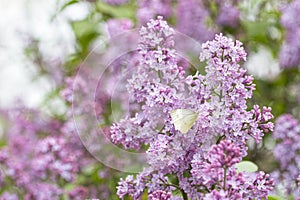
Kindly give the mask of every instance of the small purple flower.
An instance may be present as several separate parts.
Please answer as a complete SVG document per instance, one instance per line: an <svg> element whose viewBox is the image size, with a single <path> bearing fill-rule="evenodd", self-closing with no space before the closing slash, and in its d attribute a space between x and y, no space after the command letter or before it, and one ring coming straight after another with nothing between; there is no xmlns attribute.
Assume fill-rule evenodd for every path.
<svg viewBox="0 0 300 200"><path fill-rule="evenodd" d="M135 181L132 175L128 175L124 181L121 177L120 183L119 181L119 186L117 186L117 194L120 198L124 199L125 195L129 194L129 195L133 196L134 195L136 190L135 189Z"/></svg>
<svg viewBox="0 0 300 200"><path fill-rule="evenodd" d="M222 141L217 145L212 146L211 151L210 149L209 155L211 156L209 160L211 163L212 167L221 167L228 168L241 161L241 155L240 148L231 143L230 141L226 140L224 141Z"/></svg>
<svg viewBox="0 0 300 200"><path fill-rule="evenodd" d="M166 192L161 190L158 190L154 192L149 194L148 198L150 199L148 200L171 200L171 194L170 192Z"/></svg>

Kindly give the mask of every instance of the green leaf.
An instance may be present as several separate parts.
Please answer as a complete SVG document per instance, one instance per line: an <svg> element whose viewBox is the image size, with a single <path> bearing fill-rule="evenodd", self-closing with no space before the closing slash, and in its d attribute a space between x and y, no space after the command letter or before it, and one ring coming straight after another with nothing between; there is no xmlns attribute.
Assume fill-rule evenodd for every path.
<svg viewBox="0 0 300 200"><path fill-rule="evenodd" d="M250 161L243 161L239 163L238 162L235 166L237 167L237 172L256 172L258 169L257 165L254 163Z"/></svg>
<svg viewBox="0 0 300 200"><path fill-rule="evenodd" d="M268 200L284 200L284 198L277 196L268 196Z"/></svg>
<svg viewBox="0 0 300 200"><path fill-rule="evenodd" d="M100 1L99 1L94 5L96 5L97 11L103 14L112 18L128 18L134 20L135 18L136 5L131 5L130 4L119 6L112 6L104 3Z"/></svg>
<svg viewBox="0 0 300 200"><path fill-rule="evenodd" d="M75 21L71 22L72 27L76 37L79 38L84 37L84 36L92 34L96 32L97 28L96 24L91 22L87 20L77 20L79 21Z"/></svg>
<svg viewBox="0 0 300 200"><path fill-rule="evenodd" d="M90 44L99 36L98 27L98 26L97 22L90 21L87 19L83 20L80 20L71 22L71 25L73 30L78 44L80 48L80 55L85 57L89 49Z"/></svg>
<svg viewBox="0 0 300 200"><path fill-rule="evenodd" d="M263 44L269 47L270 37L267 27L270 27L271 25L269 22L265 21L254 21L256 22L250 21L243 21L242 24L242 26L245 31L248 42L256 43L261 44Z"/></svg>

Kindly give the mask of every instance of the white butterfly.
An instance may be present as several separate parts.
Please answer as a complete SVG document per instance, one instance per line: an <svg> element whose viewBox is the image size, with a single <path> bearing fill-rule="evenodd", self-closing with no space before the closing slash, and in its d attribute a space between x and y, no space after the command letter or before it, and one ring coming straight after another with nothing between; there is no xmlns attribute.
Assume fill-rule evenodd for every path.
<svg viewBox="0 0 300 200"><path fill-rule="evenodd" d="M241 172L256 172L258 170L258 166L254 163L250 161L242 161L239 163L235 164L236 169L237 167L237 171L238 173Z"/></svg>
<svg viewBox="0 0 300 200"><path fill-rule="evenodd" d="M177 109L170 111L171 118L176 130L178 130L183 133L186 133L191 129L198 117L199 113L193 111L188 109Z"/></svg>

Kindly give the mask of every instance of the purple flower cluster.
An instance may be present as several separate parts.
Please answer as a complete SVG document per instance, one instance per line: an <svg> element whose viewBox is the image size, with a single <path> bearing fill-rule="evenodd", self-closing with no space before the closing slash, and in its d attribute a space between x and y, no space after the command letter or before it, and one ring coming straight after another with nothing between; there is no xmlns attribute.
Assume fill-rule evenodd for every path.
<svg viewBox="0 0 300 200"><path fill-rule="evenodd" d="M273 124L269 120L273 118L270 108L263 107L262 111L256 104L251 111L247 111L246 100L252 97L252 91L256 88L252 81L253 81L253 77L246 74L246 70L241 68L238 63L241 61L246 60L246 53L238 40L234 42L221 34L216 36L215 40L204 43L202 47L203 51L200 56L201 61L207 60L206 74L205 77L200 75L194 76L192 81L190 82L193 87L201 82L206 82L199 89L197 86L194 92L198 99L202 99L205 101L209 101L208 111L212 112L212 116L207 116L210 120L210 127L214 127L210 132L215 135L223 135L244 147L248 135L252 136L258 144L265 133L273 129Z"/></svg>
<svg viewBox="0 0 300 200"><path fill-rule="evenodd" d="M187 35L199 41L203 42L205 41L213 38L214 32L212 28L208 28L207 25L207 21L209 17L209 12L204 5L202 1L192 0L182 0L180 1L179 1L176 10L177 16L177 25L176 27L178 31Z"/></svg>
<svg viewBox="0 0 300 200"><path fill-rule="evenodd" d="M216 21L218 25L223 26L235 27L238 25L240 18L240 13L236 4L237 4L237 2L232 0L216 0L216 4L217 3L219 7L219 11L217 17L216 16Z"/></svg>
<svg viewBox="0 0 300 200"><path fill-rule="evenodd" d="M160 16L156 20L150 20L146 27L142 27L140 33L141 37L138 49L139 54L138 63L131 77L128 81L127 88L133 103L140 105L130 117L123 118L119 123L115 123L111 128L111 139L116 144L121 144L126 148L140 149L143 145L149 146L146 152L149 166L135 178L131 176L121 180L118 187L118 196L123 199L127 194L135 199L140 199L144 191L148 188L148 194L153 196L157 190L164 194L176 190L180 191L183 199L192 198L206 198L222 196L231 199L237 199L243 197L259 198L266 197L274 185L268 174L261 172L256 174L237 173L233 164L238 163L247 153L246 141L251 137L259 143L265 133L273 129L273 125L269 120L273 118L270 108L254 106L253 110L247 111L247 99L251 98L254 89L253 78L246 74L246 70L240 67L239 62L246 60L246 54L240 42L227 38L221 34L216 36L214 40L203 43L200 61L207 61L206 76L198 74L186 76L187 71L179 65L180 61L174 49L174 31ZM193 126L184 134L175 128L170 112L175 110L186 109L188 114L197 112L197 118ZM182 198L179 196L171 195L171 199ZM181 118L178 123L184 122L186 115ZM245 192L240 191L240 186L245 187ZM218 187L219 191L214 190L213 187Z"/></svg>
<svg viewBox="0 0 300 200"><path fill-rule="evenodd" d="M123 143L126 148L139 148L143 143L148 144L157 134L157 129L163 126L162 121L167 116L169 111L175 106L176 100L176 90L184 90L183 76L184 72L182 68L178 67L176 63L178 59L175 57L174 50L169 47L173 47L174 43L173 39L174 30L168 26L166 22L159 17L158 20L152 20L148 23L148 27L142 27L140 32L142 36L138 51L139 51L141 58L138 66L132 77L128 82L127 88L131 97L138 103L144 103L143 108L144 112L137 113L133 118L128 119L126 118L121 120L120 123L113 125L111 133L111 137L113 142L118 144ZM166 131L170 128L170 124L169 127L165 126L166 130L161 131Z"/></svg>
<svg viewBox="0 0 300 200"><path fill-rule="evenodd" d="M9 111L5 118L8 122L9 127L5 133L7 144L1 148L0 153L1 174L0 177L1 192L0 199L60 199L67 195L71 199L82 199L90 197L100 197L106 198L100 193L108 191L108 188L101 188L91 183L78 182L79 178L78 175L82 175L87 168L95 165L95 161L85 149L77 134L72 118L68 121L63 122L58 120L47 117L37 111L20 108Z"/></svg>
<svg viewBox="0 0 300 200"><path fill-rule="evenodd" d="M66 181L74 181L79 170L80 164L77 159L82 156L82 151L77 151L72 152L67 146L66 138L54 137L51 136L44 139L38 141L35 150L35 156L32 160L33 164L32 168L35 170L36 174L40 177L44 179L50 179L56 181L58 177L63 179ZM51 177L46 177L51 171Z"/></svg>
<svg viewBox="0 0 300 200"><path fill-rule="evenodd" d="M228 140L224 140L217 145L213 145L207 154L199 153L195 155L191 163L192 168L191 173L194 180L193 184L201 188L207 192L205 195L204 199L242 199L253 198L257 199L266 198L268 194L273 188L274 184L269 175L262 172L255 174L237 172L234 166L237 163L241 161L241 155L240 148L236 146Z"/></svg>
<svg viewBox="0 0 300 200"><path fill-rule="evenodd" d="M279 185L282 186L278 188L285 187L285 192L284 190L285 195L292 195L296 197L300 196L300 192L297 187L296 182L297 178L299 178L300 170L300 122L288 114L286 114L281 116L277 119L275 128L273 136L278 141L273 151L274 155L276 159L279 163L279 170L273 172L274 176Z"/></svg>
<svg viewBox="0 0 300 200"><path fill-rule="evenodd" d="M164 0L142 0L138 2L137 19L141 25L145 24L149 20L154 18L157 16L162 16L168 19L176 18L176 29L180 32L185 34L199 41L203 42L213 38L215 32L222 29L224 27L235 27L239 24L240 18L240 13L236 1L228 0L224 1L216 0L212 1L196 0L182 0L178 1ZM210 22L216 22L213 26ZM175 12L171 11L175 10Z"/></svg>
<svg viewBox="0 0 300 200"><path fill-rule="evenodd" d="M164 185L168 182L167 177L164 177L163 174L159 173L153 173L153 169L149 168L145 169L134 178L132 175L128 175L125 180L121 178L120 183L119 181L119 186L117 186L117 193L120 198L124 199L125 196L128 195L132 197L135 200L141 199L143 193L146 188L148 189L148 194L155 196L159 195L159 193L163 196L169 197L171 192L172 188L166 188ZM158 192L160 191L165 191L163 192Z"/></svg>
<svg viewBox="0 0 300 200"><path fill-rule="evenodd" d="M286 31L285 36L285 40L281 49L279 57L281 66L285 68L295 67L299 66L300 62L300 59L298 55L300 54L300 43L298 39L300 36L300 21L298 15L298 14L300 10L300 1L298 0L293 0L293 1L286 5L282 10L281 23L283 27L284 27Z"/></svg>
<svg viewBox="0 0 300 200"><path fill-rule="evenodd" d="M46 151L55 151L55 148L60 149L62 144L58 145L57 141L52 141L52 150L47 147L43 147L39 144L38 133L42 134L45 131L52 127L52 134L56 129L60 129L61 125L59 122L43 121L40 115L37 113L29 112L22 109L11 112L9 118L14 120L14 125L11 126L7 133L8 145L1 149L0 153L1 155L1 163L4 174L6 180L10 179L19 190L24 192L23 197L26 199L58 199L63 192L61 188L57 184L57 180L67 178L71 179L74 174L68 170L72 170L72 166L70 166L64 161L68 160L68 156L71 152L66 155L62 155L55 165L55 160L54 156L51 152L48 156L41 156ZM20 198L18 190L14 190L9 182L4 181L2 188L11 187L12 190L4 190L9 191ZM47 163L51 163L51 167L56 168L56 171L48 171ZM37 159L39 155L43 159L41 160ZM59 168L59 165L66 167L64 168ZM7 193L2 194L6 195Z"/></svg>
<svg viewBox="0 0 300 200"><path fill-rule="evenodd" d="M143 24L150 20L150 19L155 18L158 14L167 18L171 16L172 10L171 0L139 0L138 2L137 19L138 19L140 24Z"/></svg>
<svg viewBox="0 0 300 200"><path fill-rule="evenodd" d="M171 198L171 194L169 191L168 193L164 191L160 190L158 190L154 192L150 194L149 194L148 198L150 199L148 200L170 200Z"/></svg>

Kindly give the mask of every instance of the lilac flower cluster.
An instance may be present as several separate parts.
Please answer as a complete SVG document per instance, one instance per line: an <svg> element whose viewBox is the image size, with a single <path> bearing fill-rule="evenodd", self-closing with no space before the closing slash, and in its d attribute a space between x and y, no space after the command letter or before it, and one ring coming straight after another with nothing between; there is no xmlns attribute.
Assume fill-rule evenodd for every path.
<svg viewBox="0 0 300 200"><path fill-rule="evenodd" d="M300 21L298 15L298 14L300 10L300 1L298 0L293 0L282 9L281 23L283 27L284 27L286 31L285 36L285 40L281 49L279 57L281 66L285 68L297 67L300 63L300 59L298 55L300 54L300 43L298 39L300 35Z"/></svg>
<svg viewBox="0 0 300 200"><path fill-rule="evenodd" d="M171 16L172 10L171 4L171 0L141 0L139 1L138 2L137 18L142 25L151 19L157 16L157 15L161 15L167 17L167 18Z"/></svg>
<svg viewBox="0 0 300 200"><path fill-rule="evenodd" d="M219 26L224 26L235 27L238 25L240 18L240 13L236 4L237 4L237 1L231 0L216 0L216 4L217 3L219 7L219 11L217 16L216 19L217 24L221 25Z"/></svg>
<svg viewBox="0 0 300 200"><path fill-rule="evenodd" d="M292 195L295 197L300 197L300 192L296 184L297 177L299 180L300 168L300 122L288 114L286 114L281 116L277 119L275 128L273 136L278 141L273 151L274 155L276 159L279 163L279 170L274 171L273 173L276 180L280 186L279 189L285 188L284 195Z"/></svg>
<svg viewBox="0 0 300 200"><path fill-rule="evenodd" d="M9 127L5 133L7 144L1 148L0 153L1 174L0 178L1 192L0 199L59 199L65 197L71 199L82 199L90 197L99 198L106 198L109 190L106 186L104 189L102 184L94 185L90 182L84 183L80 177L88 167L94 166L96 162L85 149L77 134L72 118L68 121L63 122L55 119L44 116L43 114L34 110L21 109L10 109L5 118L9 122Z"/></svg>
<svg viewBox="0 0 300 200"><path fill-rule="evenodd" d="M67 153L67 155L62 155L55 165L54 163L56 159L52 153L47 156L41 156L46 151L54 151L54 149L61 149L63 144L58 144L56 140L52 140L52 150L46 147L40 149L41 145L36 145L39 141L37 133L42 133L53 126L53 131L60 128L61 124L57 122L54 123L50 121L48 123L41 120L41 116L20 110L14 112L10 111L11 118L14 119L14 124L8 131L7 137L8 145L1 149L1 164L3 168L5 179L8 179L12 181L18 189L17 191L10 185L11 183L4 181L3 188L10 187L12 189L3 190L17 196L23 191L24 199L43 199L50 198L57 199L63 192L57 184L59 179L63 180L68 179L70 180L74 175L72 171L76 168L72 169L73 167L67 163L68 157L71 152ZM49 171L47 164L51 162L51 167L56 168L56 171ZM37 154L42 160L37 159ZM65 166L59 170L59 166ZM47 180L49 176L49 182Z"/></svg>
<svg viewBox="0 0 300 200"><path fill-rule="evenodd" d="M273 118L270 108L263 107L262 111L256 104L251 111L247 111L246 100L252 97L252 92L255 88L252 82L253 78L246 74L246 70L241 68L238 62L242 61L246 59L246 54L239 41L234 42L220 34L216 36L215 41L204 43L202 47L203 51L199 59L203 61L207 59L206 75L204 76L199 75L189 78L189 80L194 79L189 83L193 86L205 81L204 88L192 87L192 90L199 100L209 101L209 105L212 110L213 115L207 117L211 118L209 127L214 127L210 131L212 135L217 134L224 135L236 143L241 145L243 149L245 146L246 136L249 135L255 139L258 144L265 133L273 129L273 124L269 120ZM198 78L197 82L194 81ZM244 156L246 153L244 150ZM196 88L197 90L193 91Z"/></svg>
<svg viewBox="0 0 300 200"><path fill-rule="evenodd" d="M237 172L234 166L237 163L241 161L241 155L240 148L236 146L229 141L226 140L217 145L213 145L207 154L202 154L200 153L195 155L192 161L192 168L191 173L194 179L193 183L207 192L204 197L204 199L249 199L253 198L258 199L266 198L268 194L273 188L274 184L269 175L262 172L255 174ZM212 190L209 188L215 188Z"/></svg>
<svg viewBox="0 0 300 200"><path fill-rule="evenodd" d="M142 27L140 32L143 36L138 50L142 58L136 71L128 82L128 89L129 93L138 103L145 102L143 106L144 113L137 113L134 118L121 120L120 123L113 125L111 133L112 141L118 144L123 143L126 148L139 148L142 143L149 143L156 134L158 126L161 125L161 119L164 119L167 114L172 108L176 102L176 88L183 91L184 84L179 80L183 80L183 76L184 72L182 68L177 66L173 49L169 49L174 46L173 37L173 29L168 26L166 22L160 18L157 20L151 20L148 24L148 28ZM164 106L167 104L171 106L168 107Z"/></svg>
<svg viewBox="0 0 300 200"><path fill-rule="evenodd" d="M149 194L148 198L150 199L148 200L170 200L171 198L171 194L169 191L168 193L164 191L160 190L158 190L154 192L150 194Z"/></svg>
<svg viewBox="0 0 300 200"><path fill-rule="evenodd" d="M266 196L273 186L273 182L268 175L262 172L255 174L237 173L234 166L238 162L247 154L246 141L252 136L259 144L263 135L273 129L273 125L269 120L273 118L270 108L254 106L253 110L247 111L246 100L250 98L254 89L253 78L246 74L246 70L240 67L239 62L246 60L246 54L240 42L232 40L222 35L216 35L215 40L203 43L200 60L207 61L206 76L198 74L186 76L186 71L179 64L179 59L174 48L174 30L159 16L156 20L150 20L146 27L142 27L140 33L141 37L138 49L139 53L139 62L127 85L128 91L133 103L140 105L133 115L122 119L111 127L111 139L116 144L121 144L126 148L140 149L144 144L149 146L146 152L150 166L136 176L128 176L125 180L121 180L118 187L118 194L121 199L127 195L139 200L146 188L149 195L163 194L164 198L174 190L181 192L181 196L171 195L170 199L205 198L223 196L229 199L237 199L243 197L249 197L258 199ZM175 128L170 112L179 109L186 109L198 115L193 127L185 135ZM245 193L239 190L243 185Z"/></svg>
<svg viewBox="0 0 300 200"><path fill-rule="evenodd" d="M207 25L207 21L209 17L209 12L206 8L202 1L192 0L182 0L180 1L179 1L176 10L177 8L177 24L176 29L180 32L185 34L199 41L203 42L205 41L213 38L214 32L212 28L208 28Z"/></svg>
<svg viewBox="0 0 300 200"><path fill-rule="evenodd" d="M218 0L212 1L199 0L201 1L193 0L182 0L178 1L164 0L142 0L138 2L137 19L141 25L145 24L149 20L158 16L162 16L167 19L176 18L176 29L180 32L185 34L199 41L203 42L213 38L215 32L222 29L224 27L236 27L239 23L240 17L240 13L237 6L237 2L230 0L222 1ZM215 22L215 25L209 24L209 20ZM177 12L172 12L173 9Z"/></svg>
<svg viewBox="0 0 300 200"><path fill-rule="evenodd" d="M39 141L38 142L35 149L35 156L32 161L34 166L32 166L38 176L44 179L48 178L49 179L57 181L57 176L67 181L71 181L75 180L80 167L77 158L83 155L81 151L70 152L67 146L66 138L56 137L51 136L46 138ZM46 177L51 171L51 177Z"/></svg>

